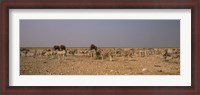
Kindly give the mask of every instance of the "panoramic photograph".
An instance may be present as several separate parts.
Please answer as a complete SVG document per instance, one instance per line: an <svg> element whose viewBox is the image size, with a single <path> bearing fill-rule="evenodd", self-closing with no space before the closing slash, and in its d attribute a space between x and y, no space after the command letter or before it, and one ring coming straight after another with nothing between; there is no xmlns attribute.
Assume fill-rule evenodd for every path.
<svg viewBox="0 0 200 95"><path fill-rule="evenodd" d="M20 75L180 75L180 20L145 20L123 19L61 19L63 20L52 19L42 20L44 19L25 20L21 19L20 24Z"/></svg>

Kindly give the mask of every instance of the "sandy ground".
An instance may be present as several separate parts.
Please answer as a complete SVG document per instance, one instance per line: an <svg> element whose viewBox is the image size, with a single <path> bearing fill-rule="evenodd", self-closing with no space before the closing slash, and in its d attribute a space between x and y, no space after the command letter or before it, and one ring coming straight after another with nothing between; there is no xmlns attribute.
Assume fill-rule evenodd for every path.
<svg viewBox="0 0 200 95"><path fill-rule="evenodd" d="M109 61L108 59L103 60L105 61L99 60L101 59L97 60L92 59L88 56L68 56L63 60L59 60L56 58L49 58L44 56L38 57L40 56L34 57L29 57L21 56L20 59L20 74L23 75L180 75L180 60L175 60L165 61L161 58L160 58L155 55L152 55L148 57L133 57L132 59L128 59L122 60L122 58L120 57L115 57L113 61Z"/></svg>

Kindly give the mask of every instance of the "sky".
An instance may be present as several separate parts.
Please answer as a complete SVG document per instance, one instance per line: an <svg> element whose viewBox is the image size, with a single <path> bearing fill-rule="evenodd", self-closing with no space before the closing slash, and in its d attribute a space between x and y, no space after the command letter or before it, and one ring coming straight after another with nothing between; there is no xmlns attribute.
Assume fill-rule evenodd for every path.
<svg viewBox="0 0 200 95"><path fill-rule="evenodd" d="M88 47L92 44L94 44L98 47L130 47L147 48L170 47L180 47L180 20L96 20L85 20L81 19L71 20L20 20L20 47L52 47L55 45L59 45L63 44L67 47Z"/></svg>

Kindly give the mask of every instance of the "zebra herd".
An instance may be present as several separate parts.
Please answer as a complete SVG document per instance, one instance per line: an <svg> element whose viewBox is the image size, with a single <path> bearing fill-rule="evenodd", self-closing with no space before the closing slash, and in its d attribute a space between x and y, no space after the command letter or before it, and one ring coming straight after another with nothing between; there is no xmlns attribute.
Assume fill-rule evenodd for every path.
<svg viewBox="0 0 200 95"><path fill-rule="evenodd" d="M165 60L180 58L180 49L176 48L98 48L96 45L92 44L91 44L89 48L80 49L72 48L66 48L66 46L62 45L55 45L50 49L35 49L21 48L20 51L20 56L31 57L35 57L33 58L45 56L48 58L56 58L60 60L62 60L66 58L68 56L82 56L89 57L94 60L99 60L97 59L103 60L107 59L113 62L114 58L121 57L125 60L127 59L129 60L134 58L135 57L144 57L155 56L163 58Z"/></svg>

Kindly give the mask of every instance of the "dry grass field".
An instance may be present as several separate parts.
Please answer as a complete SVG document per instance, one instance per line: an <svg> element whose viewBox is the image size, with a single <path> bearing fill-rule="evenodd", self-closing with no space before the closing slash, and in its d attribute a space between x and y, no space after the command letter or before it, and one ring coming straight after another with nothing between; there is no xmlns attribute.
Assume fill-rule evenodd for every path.
<svg viewBox="0 0 200 95"><path fill-rule="evenodd" d="M25 48L21 48L20 53L20 75L180 75L180 49L178 48L131 48L133 49L127 48L101 48L102 51L104 51L104 58L103 60L101 56L97 56L94 58L92 58L90 52L89 48L66 48L66 54L63 56L59 56L59 53L47 53L53 49L49 48L26 48L27 52L24 53L23 50ZM165 59L164 55L164 50L170 50L175 51L177 52L169 53L166 57ZM127 55L123 52L128 52L125 50L129 50ZM105 51L106 51L110 54L105 55ZM110 56L112 56L112 60L110 60ZM131 51L134 50L134 52Z"/></svg>

